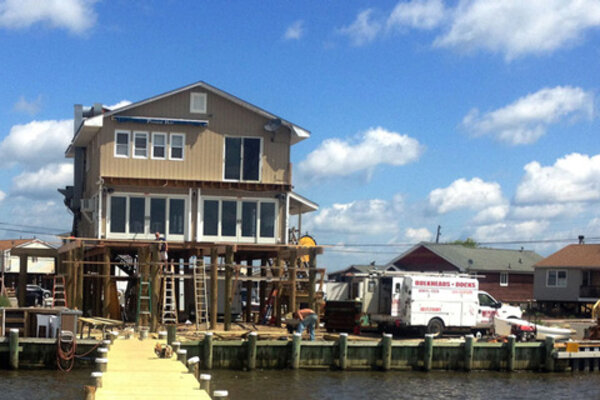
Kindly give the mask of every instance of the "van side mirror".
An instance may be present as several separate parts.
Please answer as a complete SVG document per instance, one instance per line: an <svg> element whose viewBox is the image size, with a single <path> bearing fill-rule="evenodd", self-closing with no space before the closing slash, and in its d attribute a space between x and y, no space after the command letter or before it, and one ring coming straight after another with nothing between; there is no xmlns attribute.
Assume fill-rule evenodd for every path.
<svg viewBox="0 0 600 400"><path fill-rule="evenodd" d="M495 303L492 307L498 309L502 307L502 303L500 302Z"/></svg>

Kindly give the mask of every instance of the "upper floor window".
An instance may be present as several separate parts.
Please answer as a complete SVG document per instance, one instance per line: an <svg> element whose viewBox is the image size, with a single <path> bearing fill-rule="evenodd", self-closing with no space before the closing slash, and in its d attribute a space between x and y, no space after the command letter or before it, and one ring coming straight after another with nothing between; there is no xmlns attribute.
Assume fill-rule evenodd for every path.
<svg viewBox="0 0 600 400"><path fill-rule="evenodd" d="M129 157L129 141L130 131L115 131L115 157Z"/></svg>
<svg viewBox="0 0 600 400"><path fill-rule="evenodd" d="M166 133L158 132L154 132L152 135L152 159L166 159L166 137L167 139Z"/></svg>
<svg viewBox="0 0 600 400"><path fill-rule="evenodd" d="M147 158L148 154L148 132L134 132L134 137L133 146L134 144L133 157L136 158Z"/></svg>
<svg viewBox="0 0 600 400"><path fill-rule="evenodd" d="M501 272L500 275L500 286L508 286L508 273L506 272Z"/></svg>
<svg viewBox="0 0 600 400"><path fill-rule="evenodd" d="M184 160L184 155L185 135L181 134L172 133L170 136L170 160Z"/></svg>
<svg viewBox="0 0 600 400"><path fill-rule="evenodd" d="M229 180L258 181L260 180L261 138L246 138L226 137L225 144L224 179Z"/></svg>
<svg viewBox="0 0 600 400"><path fill-rule="evenodd" d="M567 270L548 270L547 272L546 287L567 287Z"/></svg>
<svg viewBox="0 0 600 400"><path fill-rule="evenodd" d="M192 92L190 95L190 113L198 113L205 114L207 111L207 93L202 93Z"/></svg>

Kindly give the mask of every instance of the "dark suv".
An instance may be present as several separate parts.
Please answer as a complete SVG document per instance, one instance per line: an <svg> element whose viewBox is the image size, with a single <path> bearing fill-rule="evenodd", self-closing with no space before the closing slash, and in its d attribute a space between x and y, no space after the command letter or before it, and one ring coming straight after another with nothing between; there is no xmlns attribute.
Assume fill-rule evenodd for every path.
<svg viewBox="0 0 600 400"><path fill-rule="evenodd" d="M26 301L26 306L30 306L41 305L43 304L44 299L51 297L51 291L47 290L43 288L38 285L31 284L27 284Z"/></svg>

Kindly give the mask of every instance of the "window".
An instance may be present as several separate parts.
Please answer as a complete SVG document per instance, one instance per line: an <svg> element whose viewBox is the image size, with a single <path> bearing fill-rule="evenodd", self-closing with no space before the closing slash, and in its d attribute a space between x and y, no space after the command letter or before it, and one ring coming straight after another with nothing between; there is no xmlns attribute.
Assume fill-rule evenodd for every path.
<svg viewBox="0 0 600 400"><path fill-rule="evenodd" d="M184 222L185 204L184 200L180 199L169 199L169 234L184 235Z"/></svg>
<svg viewBox="0 0 600 400"><path fill-rule="evenodd" d="M110 206L111 207L110 216L111 220L110 231L114 233L126 233L126 213L127 199L126 197L112 196Z"/></svg>
<svg viewBox="0 0 600 400"><path fill-rule="evenodd" d="M260 202L260 236L264 238L275 238L275 203L271 202Z"/></svg>
<svg viewBox="0 0 600 400"><path fill-rule="evenodd" d="M166 222L166 199L162 198L150 198L150 232L159 232L163 233L166 232L165 226Z"/></svg>
<svg viewBox="0 0 600 400"><path fill-rule="evenodd" d="M225 141L224 179L229 180L260 181L261 142L261 138L241 138L227 137Z"/></svg>
<svg viewBox="0 0 600 400"><path fill-rule="evenodd" d="M237 220L237 201L223 201L221 209L221 236L227 236L234 237L236 236Z"/></svg>
<svg viewBox="0 0 600 400"><path fill-rule="evenodd" d="M204 222L203 227L203 235L214 236L218 236L219 208L219 201L215 200L204 200L203 218Z"/></svg>
<svg viewBox="0 0 600 400"><path fill-rule="evenodd" d="M508 273L506 272L501 272L500 275L500 286L508 286Z"/></svg>
<svg viewBox="0 0 600 400"><path fill-rule="evenodd" d="M566 270L547 270L547 276L546 287L567 287L567 274Z"/></svg>
<svg viewBox="0 0 600 400"><path fill-rule="evenodd" d="M257 203L244 201L242 204L242 216L241 235L244 237L256 237L257 221Z"/></svg>
<svg viewBox="0 0 600 400"><path fill-rule="evenodd" d="M145 198L141 197L130 197L129 228L129 233L144 233L145 207Z"/></svg>
<svg viewBox="0 0 600 400"><path fill-rule="evenodd" d="M192 92L190 95L190 113L198 113L205 114L207 111L207 93L202 93Z"/></svg>
<svg viewBox="0 0 600 400"><path fill-rule="evenodd" d="M133 158L147 158L148 154L148 132L134 132L134 138L133 143L134 147Z"/></svg>
<svg viewBox="0 0 600 400"><path fill-rule="evenodd" d="M170 160L184 160L184 156L185 134L176 134L174 133L170 135Z"/></svg>
<svg viewBox="0 0 600 400"><path fill-rule="evenodd" d="M130 135L129 131L115 131L115 157L125 157L125 158L129 157L129 135Z"/></svg>
<svg viewBox="0 0 600 400"><path fill-rule="evenodd" d="M166 133L154 132L152 135L152 159L166 159Z"/></svg>

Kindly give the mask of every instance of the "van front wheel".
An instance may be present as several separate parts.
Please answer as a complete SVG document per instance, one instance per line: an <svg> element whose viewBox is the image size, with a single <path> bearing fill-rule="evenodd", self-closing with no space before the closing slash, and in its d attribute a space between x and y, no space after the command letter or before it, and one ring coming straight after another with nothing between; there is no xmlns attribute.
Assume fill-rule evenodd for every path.
<svg viewBox="0 0 600 400"><path fill-rule="evenodd" d="M433 335L434 337L438 337L442 335L444 328L444 323L439 319L435 318L431 320L430 320L427 326L426 332Z"/></svg>

